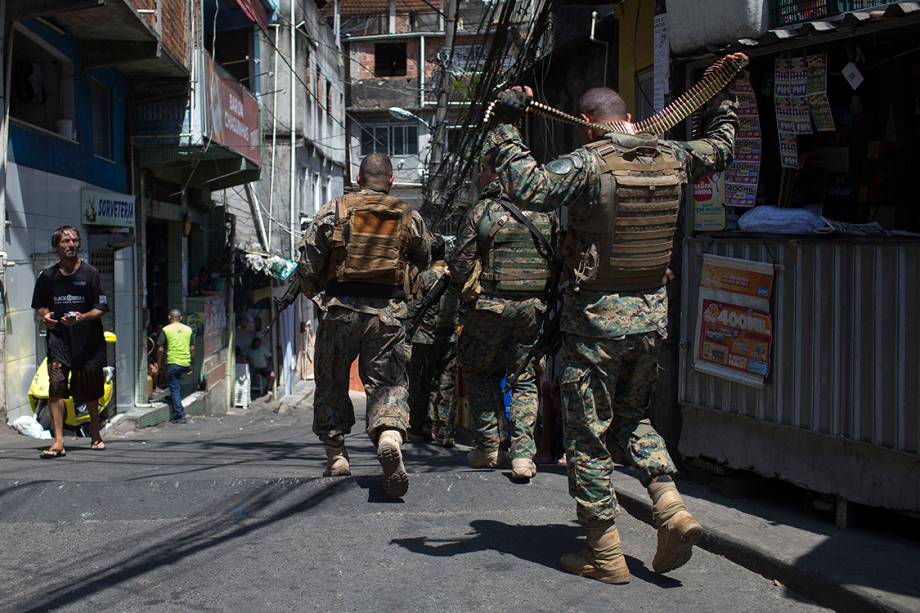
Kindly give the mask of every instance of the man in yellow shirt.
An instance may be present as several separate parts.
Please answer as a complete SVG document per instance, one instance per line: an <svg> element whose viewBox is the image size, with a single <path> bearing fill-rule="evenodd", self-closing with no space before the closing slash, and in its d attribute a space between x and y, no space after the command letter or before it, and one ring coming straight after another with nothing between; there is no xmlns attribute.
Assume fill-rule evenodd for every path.
<svg viewBox="0 0 920 613"><path fill-rule="evenodd" d="M170 421L174 423L187 423L180 391L180 379L185 374L191 372L191 363L194 355L193 332L191 328L181 322L182 314L178 309L172 309L169 314L170 323L163 328L158 341L158 359L162 367L165 358L167 376L173 408L173 412Z"/></svg>

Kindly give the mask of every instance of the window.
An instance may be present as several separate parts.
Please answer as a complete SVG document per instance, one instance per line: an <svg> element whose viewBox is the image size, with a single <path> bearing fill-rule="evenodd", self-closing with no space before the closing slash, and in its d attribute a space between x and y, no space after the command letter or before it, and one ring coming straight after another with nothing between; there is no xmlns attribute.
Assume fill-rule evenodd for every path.
<svg viewBox="0 0 920 613"><path fill-rule="evenodd" d="M411 124L385 124L383 125L365 125L361 132L361 155L365 156L375 152L383 153L391 156L418 155L418 126Z"/></svg>
<svg viewBox="0 0 920 613"><path fill-rule="evenodd" d="M73 126L74 110L74 93L73 64L39 39L24 30L17 28L14 35L11 63L12 67L10 86L10 113L13 118L56 133L67 139L76 139L76 134Z"/></svg>
<svg viewBox="0 0 920 613"><path fill-rule="evenodd" d="M404 76L407 74L407 43L378 43L374 45L375 53L375 76L381 77Z"/></svg>
<svg viewBox="0 0 920 613"><path fill-rule="evenodd" d="M435 32L441 30L440 22L438 13L428 12L430 13L415 13L411 14L411 24L413 32Z"/></svg>
<svg viewBox="0 0 920 613"><path fill-rule="evenodd" d="M221 31L216 39L217 46L213 56L223 69L250 91L256 91L259 77L256 70L256 66L251 59L252 55L253 29L248 29ZM206 37L210 43L211 36Z"/></svg>
<svg viewBox="0 0 920 613"><path fill-rule="evenodd" d="M92 118L93 126L93 149L95 155L108 159L112 159L112 98L110 89L95 81L91 81Z"/></svg>
<svg viewBox="0 0 920 613"><path fill-rule="evenodd" d="M326 108L327 114L331 117L333 112L332 107L332 85L330 81L326 79Z"/></svg>

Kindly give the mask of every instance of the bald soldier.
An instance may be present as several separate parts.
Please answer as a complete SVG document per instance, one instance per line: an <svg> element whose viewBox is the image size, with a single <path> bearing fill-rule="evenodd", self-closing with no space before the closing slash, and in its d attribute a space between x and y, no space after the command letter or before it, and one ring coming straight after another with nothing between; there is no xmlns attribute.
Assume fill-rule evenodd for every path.
<svg viewBox="0 0 920 613"><path fill-rule="evenodd" d="M732 160L737 120L733 101L724 100L704 115L705 134L701 140L686 142L659 140L656 135L607 133L583 127L584 147L541 166L533 159L514 124L526 109L530 92L519 87L501 93L496 108L498 123L487 137L487 149L491 152L506 195L524 209L550 211L565 206L570 217L566 237L560 248L568 276L561 321L563 370L561 382L570 495L576 500L578 520L587 530L587 544L582 552L562 555L561 564L566 571L610 583L628 583L630 576L615 523L618 506L612 483L613 460L608 445L620 448L651 496L659 540L652 568L662 574L686 564L703 530L682 501L672 478L677 471L664 443L646 416L657 379L659 349L667 333L667 290L665 284L684 185L706 173L724 169ZM611 89L595 87L580 98L580 117L588 122L632 121L622 98Z"/></svg>
<svg viewBox="0 0 920 613"><path fill-rule="evenodd" d="M408 491L408 475L402 462L401 449L409 424L404 325L407 314L404 280L408 263L425 269L430 258L430 238L422 218L405 203L389 194L395 180L389 157L375 152L362 160L357 177L360 191L339 197L321 207L303 238L298 272L304 293L311 298L318 295L322 313L315 344L315 373L316 383L313 430L323 443L327 458L326 476L346 476L351 474L344 438L355 424L354 409L348 395L350 368L356 357L367 396L366 418L367 434L377 447L377 456L383 471L383 487L387 497L400 498Z"/></svg>

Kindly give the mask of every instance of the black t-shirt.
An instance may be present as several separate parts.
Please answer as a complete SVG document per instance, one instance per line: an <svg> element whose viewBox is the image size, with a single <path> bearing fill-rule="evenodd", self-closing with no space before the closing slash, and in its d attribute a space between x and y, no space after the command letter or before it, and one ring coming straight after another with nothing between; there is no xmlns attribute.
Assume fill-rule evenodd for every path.
<svg viewBox="0 0 920 613"><path fill-rule="evenodd" d="M66 313L73 311L85 313L95 308L108 312L107 298L102 289L100 275L94 267L82 260L79 267L72 275L65 275L59 269L57 264L43 270L36 280L32 301L32 309L47 308L52 312L53 318L59 320ZM101 318L67 327L60 323L47 332L48 358L74 369L105 366L107 361L106 348Z"/></svg>

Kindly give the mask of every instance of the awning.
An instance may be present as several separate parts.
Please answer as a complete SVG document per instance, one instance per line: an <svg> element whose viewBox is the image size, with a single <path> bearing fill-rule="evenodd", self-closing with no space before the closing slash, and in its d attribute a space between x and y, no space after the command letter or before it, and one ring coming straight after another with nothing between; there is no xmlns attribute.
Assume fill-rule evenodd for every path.
<svg viewBox="0 0 920 613"><path fill-rule="evenodd" d="M766 56L789 50L823 44L852 37L882 32L899 27L920 25L920 2L897 2L864 10L854 11L827 18L795 24L769 30L757 39L741 39L718 49L710 48L705 52L676 59L685 62L738 51L744 52L752 58Z"/></svg>
<svg viewBox="0 0 920 613"><path fill-rule="evenodd" d="M240 7L250 20L259 25L261 29L267 32L269 24L270 18L269 14L261 0L236 0Z"/></svg>

